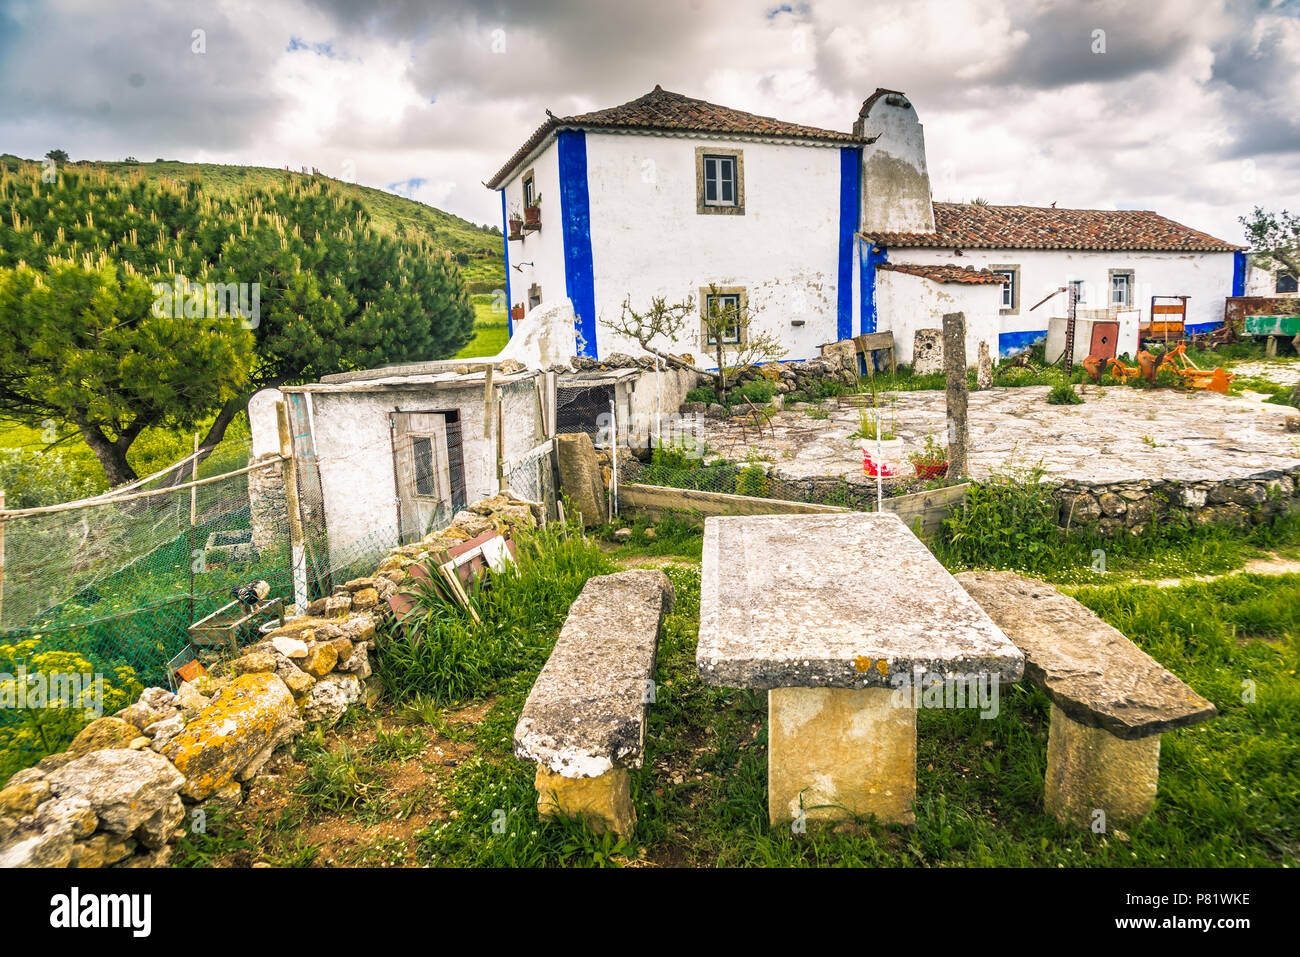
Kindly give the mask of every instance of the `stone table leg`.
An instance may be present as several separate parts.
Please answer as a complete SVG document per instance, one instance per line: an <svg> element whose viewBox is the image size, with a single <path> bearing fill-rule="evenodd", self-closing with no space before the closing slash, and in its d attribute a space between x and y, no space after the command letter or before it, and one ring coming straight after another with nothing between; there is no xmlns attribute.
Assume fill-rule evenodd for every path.
<svg viewBox="0 0 1300 957"><path fill-rule="evenodd" d="M1132 740L1124 740L1103 729L1089 727L1072 720L1054 704L1051 708L1045 789L1045 804L1050 813L1063 823L1091 827L1097 810L1103 811L1107 821L1136 821L1151 810L1157 792L1160 739L1159 734Z"/></svg>
<svg viewBox="0 0 1300 957"><path fill-rule="evenodd" d="M802 809L807 819L839 819L874 814L883 822L912 824L916 781L916 715L912 705L895 706L894 689L782 688L769 690L769 815L771 824L797 819Z"/></svg>

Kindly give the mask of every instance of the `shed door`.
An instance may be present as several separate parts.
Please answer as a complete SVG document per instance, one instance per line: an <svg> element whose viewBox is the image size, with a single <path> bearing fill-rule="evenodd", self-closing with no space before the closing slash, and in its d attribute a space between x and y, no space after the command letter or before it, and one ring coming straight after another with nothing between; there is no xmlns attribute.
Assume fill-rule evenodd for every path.
<svg viewBox="0 0 1300 957"><path fill-rule="evenodd" d="M392 412L390 417L400 533L403 543L417 541L431 530L445 525L457 508L464 506L463 462L461 458L459 416L454 412Z"/></svg>
<svg viewBox="0 0 1300 957"><path fill-rule="evenodd" d="M1095 359L1106 359L1115 358L1119 333L1119 323L1111 321L1093 322L1089 355Z"/></svg>

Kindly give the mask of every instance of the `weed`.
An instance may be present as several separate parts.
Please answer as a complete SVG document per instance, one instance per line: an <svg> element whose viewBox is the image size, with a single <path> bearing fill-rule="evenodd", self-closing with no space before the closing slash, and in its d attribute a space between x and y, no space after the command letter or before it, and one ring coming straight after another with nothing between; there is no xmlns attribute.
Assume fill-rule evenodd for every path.
<svg viewBox="0 0 1300 957"><path fill-rule="evenodd" d="M1059 405L1074 405L1081 404L1085 401L1075 390L1070 383L1062 382L1052 387L1046 399L1048 404Z"/></svg>

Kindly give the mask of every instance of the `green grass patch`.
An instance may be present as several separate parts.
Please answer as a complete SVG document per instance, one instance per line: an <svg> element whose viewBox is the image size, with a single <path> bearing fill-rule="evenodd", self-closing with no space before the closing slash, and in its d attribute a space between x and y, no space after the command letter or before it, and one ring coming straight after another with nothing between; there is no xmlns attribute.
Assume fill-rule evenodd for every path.
<svg viewBox="0 0 1300 957"><path fill-rule="evenodd" d="M923 710L918 716L918 795L915 827L909 829L864 821L843 825L808 823L805 833L767 824L765 694L708 687L699 680L694 657L698 626L699 574L695 567L669 566L678 598L661 640L645 767L632 775L638 827L634 842L594 836L575 822L539 821L530 765L510 755L510 735L532 679L523 672L486 718L477 755L459 770L450 799L458 815L419 832L419 857L430 864L478 866L614 866L642 860L668 866L1271 866L1295 863L1300 831L1295 809L1300 790L1300 689L1295 680L1300 576L1259 581L1247 576L1171 590L1121 585L1084 589L1079 597L1221 708L1220 718L1164 736L1158 804L1146 821L1102 834L1060 826L1044 812L1042 799L1049 702L1026 684L1001 688L1000 714L988 721L972 710ZM1254 703L1241 700L1246 687L1253 687Z"/></svg>

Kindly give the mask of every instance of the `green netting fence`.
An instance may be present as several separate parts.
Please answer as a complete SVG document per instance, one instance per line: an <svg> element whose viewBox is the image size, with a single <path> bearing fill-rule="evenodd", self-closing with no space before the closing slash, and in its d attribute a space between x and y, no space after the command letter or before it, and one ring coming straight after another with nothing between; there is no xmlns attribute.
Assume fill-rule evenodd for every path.
<svg viewBox="0 0 1300 957"><path fill-rule="evenodd" d="M278 459L256 471L222 478L220 471L248 463L247 446L206 461L198 476L217 479L209 484L129 501L93 502L73 510L21 515L5 519L3 595L0 599L0 645L37 638L40 648L76 651L104 672L129 665L144 684L168 684L167 662L190 646L188 627L233 600L232 590L251 581L266 580L273 596L292 603L294 590L288 520ZM329 550L322 534L311 537L305 570L310 598L327 593L335 583L370 572L397 539L396 528L382 528L340 550ZM135 491L160 491L156 483ZM256 493L250 504L250 479Z"/></svg>

